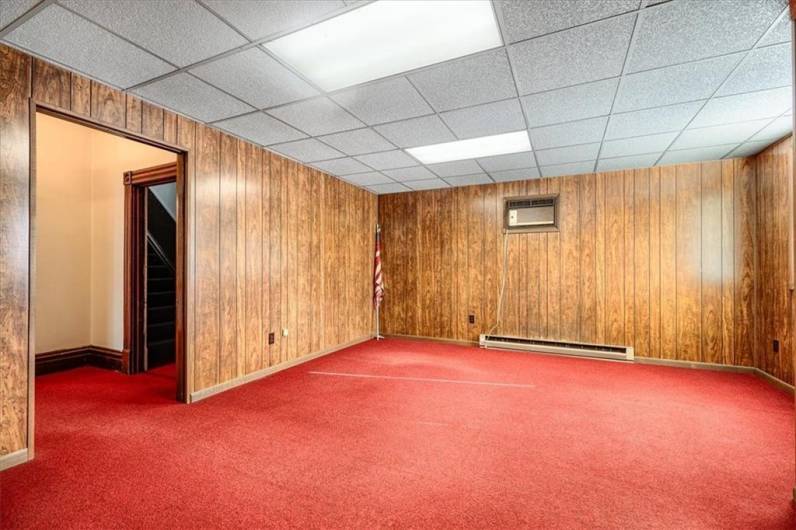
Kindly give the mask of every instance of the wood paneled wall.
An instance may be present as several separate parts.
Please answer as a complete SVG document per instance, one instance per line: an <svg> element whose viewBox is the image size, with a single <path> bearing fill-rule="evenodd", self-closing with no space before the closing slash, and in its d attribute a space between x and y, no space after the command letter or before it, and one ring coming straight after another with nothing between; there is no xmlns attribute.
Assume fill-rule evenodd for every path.
<svg viewBox="0 0 796 530"><path fill-rule="evenodd" d="M793 294L791 287L790 255L793 249L789 246L790 228L789 206L790 184L793 173L793 155L792 136L769 147L755 157L756 169L756 198L758 206L757 225L757 238L759 242L757 254L757 348L758 356L757 367L784 381L794 383L793 310ZM774 352L773 340L780 340L779 352Z"/></svg>
<svg viewBox="0 0 796 530"><path fill-rule="evenodd" d="M369 337L373 334L371 293L372 236L376 219L376 196L218 131L9 48L0 45L0 456L27 447L29 372L28 359L30 163L30 100L186 151L186 350L189 393L232 381L253 372ZM268 345L268 333L275 333L275 344Z"/></svg>
<svg viewBox="0 0 796 530"><path fill-rule="evenodd" d="M749 366L763 365L785 381L793 381L790 366L789 299L785 274L787 262L787 175L782 156L761 157L759 162L749 158L379 196L379 214L383 236L382 250L386 289L381 322L384 333L474 341L495 326L502 266L502 200L507 196L560 193L560 230L551 232L507 235L507 276L501 321L496 333L634 346L637 356ZM767 357L762 347L778 337L783 347L777 359ZM757 179L758 167L777 165L776 177ZM469 314L475 315L476 324L468 324ZM774 309L757 314L762 305Z"/></svg>

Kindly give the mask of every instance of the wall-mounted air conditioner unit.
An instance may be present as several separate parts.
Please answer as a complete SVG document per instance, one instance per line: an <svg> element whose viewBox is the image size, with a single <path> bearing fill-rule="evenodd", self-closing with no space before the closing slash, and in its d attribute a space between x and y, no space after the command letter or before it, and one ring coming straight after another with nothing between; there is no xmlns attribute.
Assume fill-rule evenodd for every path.
<svg viewBox="0 0 796 530"><path fill-rule="evenodd" d="M557 231L558 219L558 195L545 195L543 196L513 197L504 199L504 229L508 232Z"/></svg>

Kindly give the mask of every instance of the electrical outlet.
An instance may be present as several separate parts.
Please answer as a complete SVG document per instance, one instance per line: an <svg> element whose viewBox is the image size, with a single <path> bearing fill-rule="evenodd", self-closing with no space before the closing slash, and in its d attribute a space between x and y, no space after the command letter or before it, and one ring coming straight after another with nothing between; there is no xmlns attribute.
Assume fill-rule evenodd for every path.
<svg viewBox="0 0 796 530"><path fill-rule="evenodd" d="M774 353L778 353L780 349L780 344L779 340L775 339L774 338L772 345L773 351Z"/></svg>
<svg viewBox="0 0 796 530"><path fill-rule="evenodd" d="M287 328L283 328L282 331L282 335L283 337L287 337L288 335L288 330Z"/></svg>
<svg viewBox="0 0 796 530"><path fill-rule="evenodd" d="M275 334L272 332L271 331L268 335L268 344L271 345L275 343Z"/></svg>
<svg viewBox="0 0 796 530"><path fill-rule="evenodd" d="M475 324L475 315L473 314L469 314L468 317L468 322L471 324Z"/></svg>

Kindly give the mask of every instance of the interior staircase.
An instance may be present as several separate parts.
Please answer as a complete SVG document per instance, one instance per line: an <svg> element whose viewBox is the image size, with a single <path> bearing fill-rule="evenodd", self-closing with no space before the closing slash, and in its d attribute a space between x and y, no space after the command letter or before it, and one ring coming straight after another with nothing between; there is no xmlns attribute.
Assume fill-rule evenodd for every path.
<svg viewBox="0 0 796 530"><path fill-rule="evenodd" d="M146 329L147 369L175 362L175 324L176 278L174 264L174 244L175 224L173 220L150 191L148 213L146 274L147 281L146 300Z"/></svg>

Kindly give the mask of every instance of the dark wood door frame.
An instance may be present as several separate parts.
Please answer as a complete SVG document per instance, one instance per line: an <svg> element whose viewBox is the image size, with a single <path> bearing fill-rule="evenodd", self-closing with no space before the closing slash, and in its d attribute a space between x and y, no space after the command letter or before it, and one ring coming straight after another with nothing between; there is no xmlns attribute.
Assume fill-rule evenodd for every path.
<svg viewBox="0 0 796 530"><path fill-rule="evenodd" d="M33 441L35 385L34 373L35 359L35 324L33 319L35 302L35 289L36 207L35 203L36 169L36 114L43 113L61 119L175 153L177 157L177 164L171 164L172 181L176 182L177 210L176 259L175 348L177 379L176 399L181 402L188 403L187 371L185 295L186 283L186 238L185 169L188 152L176 145L153 140L126 130L116 128L92 119L30 99L30 106L30 155L30 235L29 258L30 262L29 307L29 390L28 402L29 406L28 429L31 458L33 449ZM129 285L125 281L125 331L123 356L129 352L128 315L127 299ZM129 367L129 357L126 361ZM156 179L157 175L151 176Z"/></svg>
<svg viewBox="0 0 796 530"><path fill-rule="evenodd" d="M145 364L145 274L146 236L145 222L146 214L146 194L149 187L156 185L174 182L176 186L177 202L176 237L176 254L175 273L177 278L175 296L175 354L178 374L184 374L184 341L180 339L184 330L181 308L184 307L184 209L184 182L181 164L177 162L126 172L123 180L125 188L124 283L124 326L123 369L129 374L139 373L144 370ZM185 390L184 378L178 377L178 399L184 402Z"/></svg>

